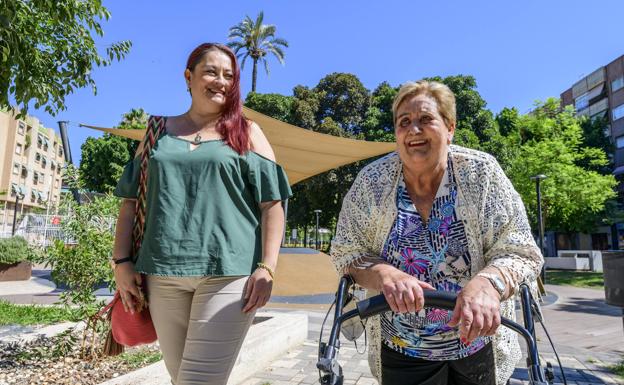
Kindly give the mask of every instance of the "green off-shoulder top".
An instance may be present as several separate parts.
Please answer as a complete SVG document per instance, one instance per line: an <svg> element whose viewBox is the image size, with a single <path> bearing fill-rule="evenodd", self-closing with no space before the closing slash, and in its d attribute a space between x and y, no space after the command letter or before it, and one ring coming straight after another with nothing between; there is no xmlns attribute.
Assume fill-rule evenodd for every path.
<svg viewBox="0 0 624 385"><path fill-rule="evenodd" d="M292 194L286 174L278 164L252 151L240 155L222 140L203 141L192 150L189 141L165 133L156 142L149 159L146 204L146 221L142 245L138 254L135 269L144 274L168 276L238 276L251 274L262 257L261 214L259 203L288 199ZM139 157L127 164L114 192L117 197L136 198L140 165Z"/></svg>

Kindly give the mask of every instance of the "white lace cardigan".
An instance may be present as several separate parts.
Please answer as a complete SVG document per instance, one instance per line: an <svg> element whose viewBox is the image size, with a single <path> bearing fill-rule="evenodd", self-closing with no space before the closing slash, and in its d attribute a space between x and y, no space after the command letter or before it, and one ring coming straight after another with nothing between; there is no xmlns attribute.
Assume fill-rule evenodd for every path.
<svg viewBox="0 0 624 385"><path fill-rule="evenodd" d="M453 164L458 195L456 208L459 217L463 218L471 261L471 275L473 276L487 266L495 266L517 293L520 282L529 282L534 287L543 262L542 256L533 238L522 201L494 157L486 153L451 145L448 152ZM362 269L373 259L379 259L387 238L397 215L396 192L402 168L402 164L398 154L394 152L368 165L361 171L344 199L337 226L336 235L331 245L331 257L339 274L343 274L353 265ZM494 338L497 384L502 385L508 380L521 356L517 334L501 326ZM381 341L380 319L377 315L367 321L366 328L370 338L369 363L373 374L382 384L380 351ZM513 297L501 303L501 315L515 320L515 306Z"/></svg>

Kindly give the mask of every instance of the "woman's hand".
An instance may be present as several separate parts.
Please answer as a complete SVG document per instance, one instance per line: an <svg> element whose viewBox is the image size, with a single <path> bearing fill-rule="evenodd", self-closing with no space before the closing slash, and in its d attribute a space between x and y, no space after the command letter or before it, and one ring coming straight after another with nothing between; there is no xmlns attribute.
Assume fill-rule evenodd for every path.
<svg viewBox="0 0 624 385"><path fill-rule="evenodd" d="M436 290L433 286L397 269L390 265L385 264L376 266L379 276L379 289L384 295L393 312L403 313L412 312L416 312L423 308L424 304L424 300L423 289Z"/></svg>
<svg viewBox="0 0 624 385"><path fill-rule="evenodd" d="M244 297L245 301L245 305L242 311L246 313L252 312L264 306L270 298L273 284L273 280L268 271L262 268L257 268L249 278L246 284Z"/></svg>
<svg viewBox="0 0 624 385"><path fill-rule="evenodd" d="M114 270L114 275L116 286L120 294L120 298L126 312L130 311L131 314L141 310L144 305L144 297L141 288L142 278L140 274L135 272L134 265L130 262L118 264Z"/></svg>
<svg viewBox="0 0 624 385"><path fill-rule="evenodd" d="M476 276L471 279L458 295L456 305L453 311L453 315L448 325L452 327L459 325L460 337L462 343L469 344L475 339L480 336L489 336L494 335L501 322L500 309L500 295L487 278Z"/></svg>

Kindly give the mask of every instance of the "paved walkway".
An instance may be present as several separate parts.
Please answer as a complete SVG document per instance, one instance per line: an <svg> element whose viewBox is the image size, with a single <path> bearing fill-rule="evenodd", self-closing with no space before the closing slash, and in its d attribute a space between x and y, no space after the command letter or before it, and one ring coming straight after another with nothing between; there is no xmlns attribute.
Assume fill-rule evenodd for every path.
<svg viewBox="0 0 624 385"><path fill-rule="evenodd" d="M557 295L557 300L553 303L543 307L544 316L551 336L561 357L567 379L569 385L595 385L624 383L623 379L614 377L606 368L624 358L624 337L621 309L607 305L604 301L604 291L563 286L547 286L547 290ZM323 301L298 305L284 305L283 302L296 303L305 296L295 295L278 295L270 306L272 310L287 312L306 312L309 320L309 334L306 342L252 377L242 384L247 385L258 385L313 384L318 383L318 372L316 368L318 338L324 313L322 309L328 306ZM345 384L355 384L364 385L376 383L369 370L365 354L358 353L352 343L344 342L339 357L345 376ZM57 288L46 294L17 293L13 290L4 294L0 291L0 299L5 299L15 303L54 303L63 288ZM556 382L561 382L556 361L543 332L537 326L540 354L555 367ZM526 384L528 379L526 369L519 367L513 374L512 385ZM34 272L39 278L47 278L47 271L38 270ZM327 300L332 296L315 294L315 298ZM324 333L326 337L331 324L331 316ZM364 341L360 340L359 351L363 350ZM105 297L109 294L105 289L100 294Z"/></svg>
<svg viewBox="0 0 624 385"><path fill-rule="evenodd" d="M561 359L568 385L579 385L624 384L624 379L616 377L606 368L624 359L624 336L621 309L607 305L604 301L604 293L599 290L547 285L547 291L554 293L558 297L555 302L542 308L548 330L556 346ZM324 313L320 311L307 311L309 322L309 332L308 339L304 344L243 383L245 385L267 385L318 384L318 371L315 367L318 353L318 338ZM339 356L339 361L344 370L345 384L366 385L377 384L368 367L367 355L357 352L364 350L364 339L359 339L357 348L352 343L344 341ZM553 365L556 378L554 383L563 383L556 359L540 326L537 326L538 344L542 358ZM528 384L528 374L522 358L512 377L511 385ZM331 315L323 333L326 342L331 325ZM282 309L289 312L305 310Z"/></svg>

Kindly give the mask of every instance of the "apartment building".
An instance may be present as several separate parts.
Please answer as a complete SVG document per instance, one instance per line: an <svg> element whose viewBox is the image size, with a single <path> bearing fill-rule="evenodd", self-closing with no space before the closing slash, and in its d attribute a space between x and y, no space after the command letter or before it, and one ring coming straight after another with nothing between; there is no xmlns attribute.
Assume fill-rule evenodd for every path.
<svg viewBox="0 0 624 385"><path fill-rule="evenodd" d="M595 70L587 76L578 81L570 88L561 94L561 106L571 105L575 106L577 116L587 116L591 118L607 117L609 124L604 132L605 136L610 137L615 146L613 156L614 166L613 173L619 183L618 188L620 201L624 202L624 54L606 65ZM602 243L610 248L624 248L624 223L618 223L611 228L611 239L606 239L606 233L598 243L594 238L599 234L592 234L592 244Z"/></svg>
<svg viewBox="0 0 624 385"><path fill-rule="evenodd" d="M11 231L14 214L17 210L18 215L31 212L54 212L59 203L62 183L61 178L62 169L65 163L61 138L53 129L44 127L37 118L29 116L24 119L16 119L12 112L0 111L0 233L6 233ZM16 210L16 199L18 202Z"/></svg>
<svg viewBox="0 0 624 385"><path fill-rule="evenodd" d="M608 117L609 126L604 134L611 137L616 148L614 155L614 173L621 183L624 175L624 54L610 63L597 69L587 76L575 83L572 87L561 94L561 106L574 105L578 116L601 117ZM624 184L620 183L620 193L624 193Z"/></svg>

